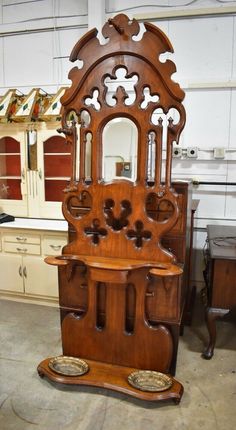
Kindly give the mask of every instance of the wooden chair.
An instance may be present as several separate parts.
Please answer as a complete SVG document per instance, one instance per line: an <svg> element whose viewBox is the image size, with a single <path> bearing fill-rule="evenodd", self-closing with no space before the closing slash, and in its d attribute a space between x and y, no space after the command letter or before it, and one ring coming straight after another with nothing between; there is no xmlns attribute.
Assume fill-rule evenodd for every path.
<svg viewBox="0 0 236 430"><path fill-rule="evenodd" d="M64 217L76 232L76 239L63 248L62 256L46 258L46 262L59 267L59 291L63 355L85 359L91 369L85 375L77 377L60 375L48 368L49 359L44 360L38 367L39 374L62 383L100 386L123 392L142 399L151 400L174 399L177 403L182 396L183 386L171 376L172 386L164 391L154 392L143 391L133 387L127 382L128 375L138 369L162 372L166 374L174 373L177 351L179 330L184 300L181 279L182 269L176 263L175 256L163 248L160 242L163 235L173 227L180 215L177 203L177 196L171 185L172 142L177 143L185 122L185 112L182 103L184 95L178 84L170 79L176 67L170 60L164 61L160 56L166 52L174 52L171 44L161 30L149 23L144 23L145 31L141 36L139 23L121 14L107 21L102 30L106 43L99 43L96 29L89 30L75 46L70 58L73 62L79 60L83 62L82 68L75 67L68 73L72 83L63 96L62 130L72 148L72 175L70 184L65 191L63 206ZM133 179L119 178L107 181L104 175L104 144L106 127L118 119L128 120L137 131L137 168ZM159 297L158 306L159 320L154 326L148 319L146 309L146 294L149 284L156 284ZM152 163L150 159L150 141L152 145ZM77 161L79 157L79 176L77 177ZM132 87L132 91L127 91L126 83ZM87 157L91 149L91 165ZM81 308L81 291L83 291L83 305ZM150 211L150 202L155 214Z"/></svg>

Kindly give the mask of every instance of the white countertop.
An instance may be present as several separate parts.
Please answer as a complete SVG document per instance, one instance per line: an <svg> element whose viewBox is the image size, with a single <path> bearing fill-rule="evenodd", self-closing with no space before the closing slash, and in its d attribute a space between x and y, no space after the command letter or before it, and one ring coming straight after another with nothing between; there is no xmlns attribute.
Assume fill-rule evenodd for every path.
<svg viewBox="0 0 236 430"><path fill-rule="evenodd" d="M43 230L58 231L67 232L68 230L68 225L67 221L63 220L54 220L30 218L15 218L15 221L3 223L0 223L0 228L24 229L37 230Z"/></svg>

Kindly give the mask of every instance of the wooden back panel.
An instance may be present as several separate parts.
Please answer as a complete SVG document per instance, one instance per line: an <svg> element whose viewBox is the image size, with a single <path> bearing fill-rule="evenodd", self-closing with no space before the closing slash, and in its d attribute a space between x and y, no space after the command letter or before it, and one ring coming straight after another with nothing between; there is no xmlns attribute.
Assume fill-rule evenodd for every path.
<svg viewBox="0 0 236 430"><path fill-rule="evenodd" d="M71 61L82 60L84 65L81 69L74 67L69 74L72 84L61 99L63 107L62 130L72 148L73 160L73 173L69 187L65 191L63 210L64 216L77 232L76 240L64 247L64 253L119 258L126 258L159 261L172 261L174 257L160 245L160 238L175 225L179 213L176 194L171 186L171 163L173 142L177 143L185 121L185 113L182 102L184 94L177 84L170 79L175 70L175 65L170 61L162 62L159 56L167 51L173 53L173 48L165 35L153 25L145 23L145 31L140 40L136 38L140 31L139 24L134 20L130 21L127 16L120 14L106 23L103 28L103 36L107 39L107 43L101 45L97 37L97 30L90 30L75 46L71 55ZM104 128L114 118L125 118L131 120L137 130L138 135L137 152L137 176L135 182L124 179L105 182L102 171L103 158ZM168 219L152 218L148 213L150 199L154 200L157 208L169 206L171 210ZM154 139L155 157L154 177L151 186L148 176L149 155L147 150L151 133ZM90 202L90 209L82 216L76 216L75 208L85 196ZM124 82L130 82L135 99L130 103L127 88L117 77L118 70L122 70ZM86 172L88 136L91 147L91 174L88 181ZM80 143L80 154L79 177L76 176L77 138ZM112 103L108 96L109 82L113 83L113 93ZM72 114L78 118L79 128L75 121L68 121ZM88 123L83 121L84 111L90 119ZM169 116L172 111L178 117L176 121ZM167 118L163 124L163 116ZM166 155L165 160L163 156L164 150Z"/></svg>

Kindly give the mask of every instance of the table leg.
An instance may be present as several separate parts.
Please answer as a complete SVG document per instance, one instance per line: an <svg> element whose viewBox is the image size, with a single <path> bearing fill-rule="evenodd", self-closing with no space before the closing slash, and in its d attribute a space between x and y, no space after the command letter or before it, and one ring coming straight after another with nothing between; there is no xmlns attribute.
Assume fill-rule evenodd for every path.
<svg viewBox="0 0 236 430"><path fill-rule="evenodd" d="M207 359L211 359L214 353L214 349L216 340L216 319L221 318L230 311L228 310L208 307L206 310L205 317L208 330L209 334L209 341L208 345L206 349L202 354L203 358Z"/></svg>

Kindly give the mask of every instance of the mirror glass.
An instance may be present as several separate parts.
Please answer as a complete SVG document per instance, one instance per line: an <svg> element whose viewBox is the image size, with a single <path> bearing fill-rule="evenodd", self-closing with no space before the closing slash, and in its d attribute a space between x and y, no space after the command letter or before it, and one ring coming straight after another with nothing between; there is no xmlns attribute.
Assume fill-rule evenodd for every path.
<svg viewBox="0 0 236 430"><path fill-rule="evenodd" d="M88 111L84 110L82 110L80 116L81 121L81 125L84 127L86 127L90 124L91 120L91 117Z"/></svg>
<svg viewBox="0 0 236 430"><path fill-rule="evenodd" d="M155 173L156 153L156 135L154 131L151 131L148 135L148 152L147 171L147 180L152 182L153 181L155 180Z"/></svg>
<svg viewBox="0 0 236 430"><path fill-rule="evenodd" d="M103 143L103 156L102 165L103 169L102 173L103 177L106 182L115 179L127 179L133 181L137 180L137 159L138 137L138 131L136 126L129 118L119 118L121 117L113 119L106 124L103 131L102 141Z"/></svg>
<svg viewBox="0 0 236 430"><path fill-rule="evenodd" d="M86 132L85 150L85 178L87 181L91 180L91 173L92 149L92 133L88 132L87 134Z"/></svg>

